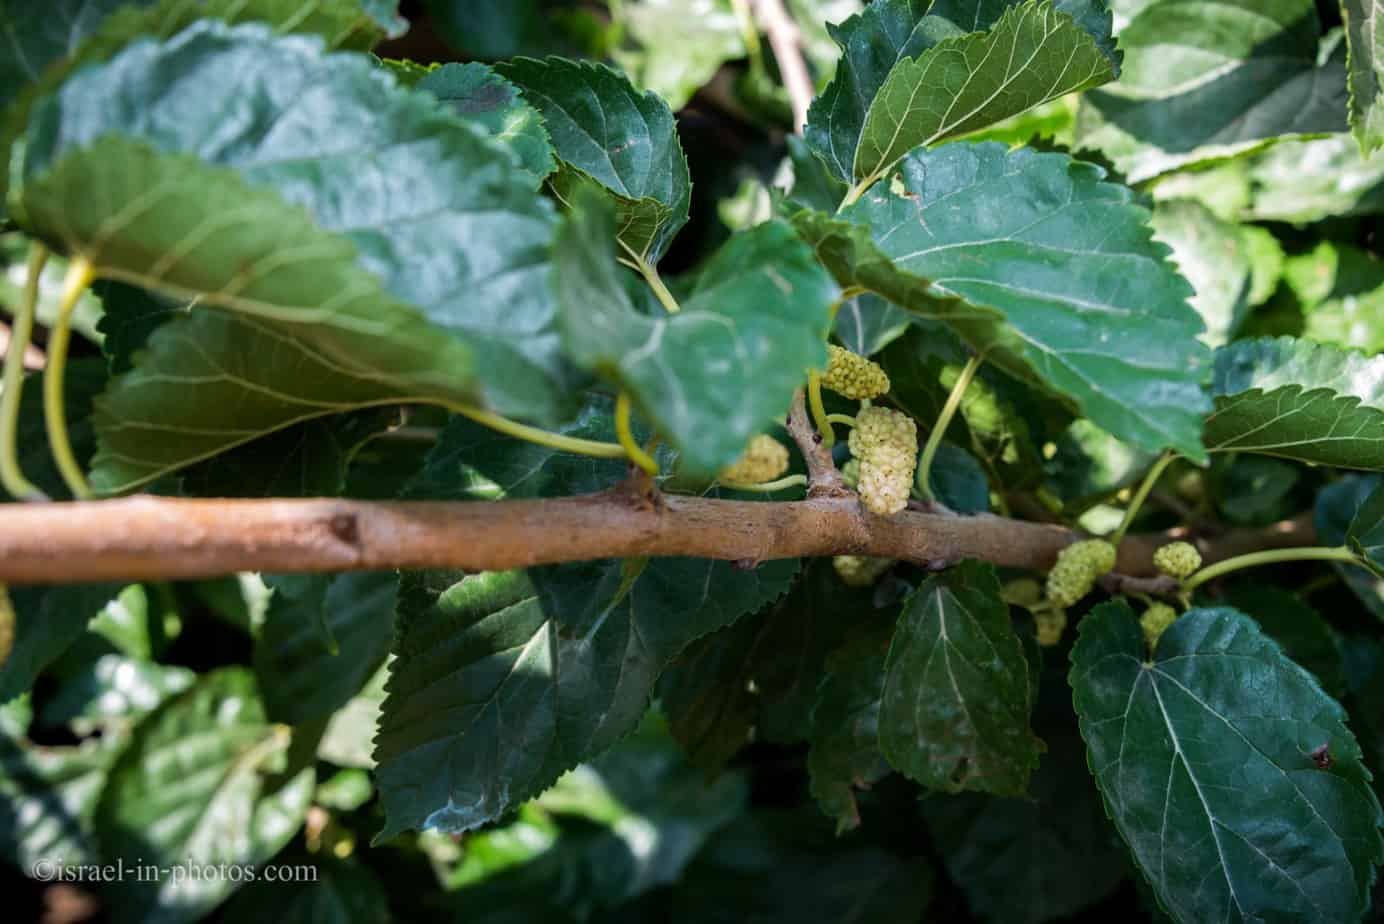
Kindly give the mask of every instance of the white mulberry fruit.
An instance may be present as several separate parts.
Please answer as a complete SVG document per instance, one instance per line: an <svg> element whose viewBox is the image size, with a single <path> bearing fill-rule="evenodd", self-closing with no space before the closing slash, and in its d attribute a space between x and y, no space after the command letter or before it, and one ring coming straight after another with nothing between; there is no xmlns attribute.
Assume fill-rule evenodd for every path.
<svg viewBox="0 0 1384 924"><path fill-rule="evenodd" d="M1178 617L1177 611L1170 605L1159 603L1148 607L1140 617L1140 624L1151 652L1155 648L1161 635Z"/></svg>
<svg viewBox="0 0 1384 924"><path fill-rule="evenodd" d="M1047 576L1046 595L1049 601L1059 608L1070 607L1091 591L1096 580L1113 569L1116 561L1116 549L1111 543L1099 539L1093 539L1076 542L1062 549L1054 566Z"/></svg>
<svg viewBox="0 0 1384 924"><path fill-rule="evenodd" d="M865 506L874 513L887 516L898 513L906 507L912 486L918 451L916 423L905 414L884 407L871 407L862 410L856 417L856 425L850 433L849 446L852 455L860 461L860 472L857 490Z"/></svg>
<svg viewBox="0 0 1384 924"><path fill-rule="evenodd" d="M841 555L833 557L833 566L838 576L846 585L854 587L866 587L876 582L894 563L893 559L851 555Z"/></svg>
<svg viewBox="0 0 1384 924"><path fill-rule="evenodd" d="M1202 558L1195 546L1186 542L1174 542L1164 545L1155 551L1153 559L1154 565L1160 572L1180 580L1187 578L1201 567Z"/></svg>
<svg viewBox="0 0 1384 924"><path fill-rule="evenodd" d="M726 482L745 484L758 484L774 480L784 474L789 464L788 449L767 434L759 434L751 440L739 459L719 473L719 479Z"/></svg>
<svg viewBox="0 0 1384 924"><path fill-rule="evenodd" d="M865 357L835 345L828 345L830 363L821 378L821 386L853 400L871 399L887 393L890 388L890 380L882 367Z"/></svg>

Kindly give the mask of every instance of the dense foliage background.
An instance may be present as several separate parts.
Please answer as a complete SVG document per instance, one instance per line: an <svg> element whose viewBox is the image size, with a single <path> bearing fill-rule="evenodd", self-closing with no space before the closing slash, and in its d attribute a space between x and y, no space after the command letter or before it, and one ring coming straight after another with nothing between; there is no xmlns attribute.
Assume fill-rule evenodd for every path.
<svg viewBox="0 0 1384 924"><path fill-rule="evenodd" d="M613 439L615 390L637 393L641 441L657 428L667 490L697 491L770 421L822 352L828 305L844 291L833 338L890 373L890 403L930 427L978 342L992 351L946 430L926 492L963 516L989 512L1109 533L1165 446L1179 451L1136 518L1139 532L1186 526L1207 542L1289 521L1379 567L1383 548L1384 284L1376 217L1384 208L1384 14L1369 0L975 0L785 0L818 100L803 137L759 5L728 0L232 3L0 0L0 94L9 167L0 249L0 308L19 310L35 240L55 248L40 278L36 340L17 438L23 472L51 498L69 494L51 458L38 381L75 243L107 242L126 274L105 276L76 302L64 395L74 450L100 493L494 500L600 491L627 468L519 441L415 397L469 402L582 439ZM1346 562L1299 561L1235 573L1196 590L1197 619L1159 664L1200 691L1256 690L1262 714L1140 695L1140 679L1088 673L1097 662L1146 659L1133 613L1101 588L1069 613L1092 624L1039 651L1031 612L1000 600L1023 574L968 561L943 572L898 563L871 587L847 587L826 558L758 565L655 558L486 574L242 575L206 581L12 588L19 640L0 670L0 889L10 921L1071 921L1206 916L1224 875L1226 919L1266 906L1293 920L1384 920L1377 801L1384 764L1384 579ZM780 281L816 319L758 316L765 353L708 373L718 341L685 334L690 371L634 362L665 292L697 323L725 305L772 305ZM33 864L59 854L70 861L311 865L312 884L40 883ZM954 642L960 663L995 658L950 705L983 709L975 741L928 738L929 723L953 723L933 660L949 606L979 627ZM988 67L993 48L1052 40L965 119L930 110L917 95ZM547 646L565 673L537 694L518 681L484 702L471 694ZM1309 875L1273 877L1232 830L1276 838ZM591 316L581 331L553 323L551 271ZM330 331L263 310L312 290ZM1228 793L1190 789L1161 751L1193 757ZM1147 761L1137 779L1093 779L1127 743ZM330 138L278 116L292 99L310 99ZM416 304L471 347L453 352L406 307ZM307 260L298 277L246 261L247 251ZM921 52L979 34L959 66ZM1072 211L1026 240L1025 210ZM262 187L314 204L320 228ZM632 132L652 151L645 163L620 160ZM1142 231L1146 216L1187 286ZM980 257L990 231L1015 249ZM497 216L481 228L448 222L469 213ZM381 68L418 95L382 90ZM484 131L447 133L457 114Z"/></svg>

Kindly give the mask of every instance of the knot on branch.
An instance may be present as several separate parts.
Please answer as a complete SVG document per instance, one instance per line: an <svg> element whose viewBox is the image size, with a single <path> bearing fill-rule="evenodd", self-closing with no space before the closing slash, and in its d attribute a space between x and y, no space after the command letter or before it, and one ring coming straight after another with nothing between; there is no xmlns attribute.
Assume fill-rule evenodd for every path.
<svg viewBox="0 0 1384 924"><path fill-rule="evenodd" d="M626 478L614 485L606 494L641 512L662 512L666 506L665 499L652 475L635 465L631 464Z"/></svg>

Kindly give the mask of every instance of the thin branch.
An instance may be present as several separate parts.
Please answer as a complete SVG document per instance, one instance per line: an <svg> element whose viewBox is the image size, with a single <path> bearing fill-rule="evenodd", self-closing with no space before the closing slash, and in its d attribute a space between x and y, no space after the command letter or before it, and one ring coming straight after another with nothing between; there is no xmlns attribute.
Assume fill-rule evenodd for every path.
<svg viewBox="0 0 1384 924"><path fill-rule="evenodd" d="M794 395L786 422L786 428L800 450L808 469L809 484L808 497L854 497L853 493L847 488L833 460L830 447L825 444L822 436L809 419L803 390L799 389Z"/></svg>
<svg viewBox="0 0 1384 924"><path fill-rule="evenodd" d="M1180 583L1175 579L1167 575L1145 576L1137 577L1116 572L1112 572L1102 577L1099 581L1105 590L1113 595L1138 593L1167 598L1177 598L1180 593Z"/></svg>
<svg viewBox="0 0 1384 924"><path fill-rule="evenodd" d="M906 511L888 519L868 513L854 495L816 496L797 502L732 501L657 493L636 472L630 481L598 494L555 499L460 502L365 502L334 499L202 500L145 496L99 501L5 505L0 510L0 583L62 583L105 580L157 580L212 577L241 571L320 572L406 568L447 568L482 571L616 557L675 556L754 562L783 558L853 554L892 558L937 569L970 558L1021 569L1047 570L1062 547L1082 536L1062 527L986 515L970 517ZM1252 549L1311 543L1310 518L1304 530L1297 521L1264 530L1230 532L1202 549L1209 563ZM1154 575L1152 553L1170 534L1130 535L1121 546L1117 571L1135 577Z"/></svg>
<svg viewBox="0 0 1384 924"><path fill-rule="evenodd" d="M799 28L788 13L781 0L754 0L755 17L760 27L766 34L791 104L794 121L794 133L801 133L807 120L807 115L815 90L801 47L801 34Z"/></svg>

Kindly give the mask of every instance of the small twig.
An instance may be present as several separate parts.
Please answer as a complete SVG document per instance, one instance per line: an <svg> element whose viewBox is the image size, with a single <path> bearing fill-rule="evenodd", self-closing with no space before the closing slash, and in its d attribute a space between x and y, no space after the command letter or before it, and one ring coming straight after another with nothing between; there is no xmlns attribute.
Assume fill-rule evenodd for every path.
<svg viewBox="0 0 1384 924"><path fill-rule="evenodd" d="M836 467L829 447L823 443L822 436L809 420L803 389L795 392L786 423L786 428L798 447L807 466L809 483L808 498L852 496Z"/></svg>
<svg viewBox="0 0 1384 924"><path fill-rule="evenodd" d="M755 18L767 36L776 61L793 111L794 133L801 134L807 119L807 115L815 90L801 47L801 32L780 0L754 0Z"/></svg>
<svg viewBox="0 0 1384 924"><path fill-rule="evenodd" d="M1175 599L1180 596L1180 586L1177 580L1166 575L1161 575L1150 577L1141 577L1113 572L1102 577L1099 581L1105 590L1113 595L1124 594L1138 594Z"/></svg>

